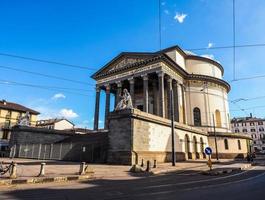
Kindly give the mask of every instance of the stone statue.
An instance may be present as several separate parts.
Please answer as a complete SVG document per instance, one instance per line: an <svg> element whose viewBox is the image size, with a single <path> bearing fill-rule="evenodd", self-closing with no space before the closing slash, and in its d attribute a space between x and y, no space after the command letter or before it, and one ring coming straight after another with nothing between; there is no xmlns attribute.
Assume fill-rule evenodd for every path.
<svg viewBox="0 0 265 200"><path fill-rule="evenodd" d="M123 91L123 95L120 95L121 100L118 103L115 109L115 111L120 110L126 109L130 109L133 108L131 96L128 91L129 90L125 89Z"/></svg>
<svg viewBox="0 0 265 200"><path fill-rule="evenodd" d="M21 126L30 126L30 115L28 111L27 111L25 115L20 117L18 120L18 125Z"/></svg>

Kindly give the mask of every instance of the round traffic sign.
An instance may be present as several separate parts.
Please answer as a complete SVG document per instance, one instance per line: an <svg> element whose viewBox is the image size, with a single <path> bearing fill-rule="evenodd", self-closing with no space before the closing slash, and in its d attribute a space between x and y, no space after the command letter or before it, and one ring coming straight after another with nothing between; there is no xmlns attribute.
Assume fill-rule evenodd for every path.
<svg viewBox="0 0 265 200"><path fill-rule="evenodd" d="M205 154L207 155L211 155L212 153L212 149L210 147L206 147L205 150Z"/></svg>

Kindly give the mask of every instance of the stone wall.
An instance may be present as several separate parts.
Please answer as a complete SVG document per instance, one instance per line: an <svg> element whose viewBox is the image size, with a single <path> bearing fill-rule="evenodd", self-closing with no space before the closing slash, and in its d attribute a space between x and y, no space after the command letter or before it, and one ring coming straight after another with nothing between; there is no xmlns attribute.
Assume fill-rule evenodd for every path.
<svg viewBox="0 0 265 200"><path fill-rule="evenodd" d="M49 159L62 160L75 161L98 162L106 162L108 144L107 133L106 131L79 135L68 131L51 130L42 128L24 127L17 126L12 129L10 142L11 150L10 156L15 157L29 158L38 159Z"/></svg>
<svg viewBox="0 0 265 200"><path fill-rule="evenodd" d="M137 163L140 164L144 160L157 160L157 162L167 162L171 161L171 133L170 120L166 119L134 109L130 110L125 110L111 113L109 117L109 146L108 161L112 163L123 164L133 164ZM175 151L177 160L184 160L188 158L203 158L203 153L200 143L201 137L203 142L203 150L208 144L207 134L201 130L175 122ZM185 140L186 134L189 139L189 147L187 152Z"/></svg>

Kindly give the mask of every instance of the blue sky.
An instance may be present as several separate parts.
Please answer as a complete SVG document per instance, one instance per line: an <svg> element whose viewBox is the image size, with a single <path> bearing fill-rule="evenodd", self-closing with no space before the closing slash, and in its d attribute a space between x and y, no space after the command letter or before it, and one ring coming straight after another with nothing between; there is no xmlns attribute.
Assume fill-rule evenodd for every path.
<svg viewBox="0 0 265 200"><path fill-rule="evenodd" d="M48 117L65 116L71 119L79 126L92 127L93 121L95 95L94 90L95 82L91 79L90 75L119 53L123 51L159 51L158 32L158 0L100 0L96 1L88 0L77 0L73 1L53 0L40 1L28 0L23 1L15 0L2 0L0 4L0 17L1 21L0 36L0 53L4 53L56 61L70 64L79 65L95 69L94 71L84 70L8 57L0 56L0 66L6 66L58 76L85 82L89 84L79 84L65 81L46 78L9 70L1 68L0 89L2 93L1 98L6 100L20 103L33 108L41 112L41 117ZM232 19L232 0L161 0L162 26L162 48L177 45L185 49L208 47L229 46L233 44ZM264 31L265 27L265 1L255 0L236 0L236 45L264 43L265 39ZM263 61L265 47L258 47L254 48L236 48L236 78L260 75L265 75L265 61ZM229 95L230 100L241 98L259 97L265 95L264 78L231 83L232 89ZM195 51L196 54L212 56L222 64L225 70L224 80L230 81L233 77L233 58L232 49L209 49L201 51ZM251 112L260 117L264 117L265 105L263 97L255 100L242 101L230 105L231 116L243 116ZM70 92L58 89L48 90L10 85L4 82L13 81L21 83L73 88L80 89ZM101 110L100 117L103 122L104 109ZM104 94L101 98L102 108L104 104ZM238 106L245 109L245 112L238 110Z"/></svg>

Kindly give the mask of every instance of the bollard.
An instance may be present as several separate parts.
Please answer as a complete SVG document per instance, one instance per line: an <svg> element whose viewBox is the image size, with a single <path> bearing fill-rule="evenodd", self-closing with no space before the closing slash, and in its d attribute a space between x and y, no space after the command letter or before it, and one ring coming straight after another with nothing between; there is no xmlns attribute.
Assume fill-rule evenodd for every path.
<svg viewBox="0 0 265 200"><path fill-rule="evenodd" d="M46 163L41 163L41 165L40 172L38 176L45 176L45 167Z"/></svg>
<svg viewBox="0 0 265 200"><path fill-rule="evenodd" d="M142 167L144 167L144 159L142 159L141 166Z"/></svg>
<svg viewBox="0 0 265 200"><path fill-rule="evenodd" d="M153 168L156 168L157 166L156 164L156 160L154 160L154 163Z"/></svg>
<svg viewBox="0 0 265 200"><path fill-rule="evenodd" d="M150 161L148 159L147 164L147 166L146 171L149 172L150 170Z"/></svg>
<svg viewBox="0 0 265 200"><path fill-rule="evenodd" d="M85 173L86 163L84 162L83 161L80 165L79 175L84 175Z"/></svg>
<svg viewBox="0 0 265 200"><path fill-rule="evenodd" d="M17 164L13 162L11 163L11 167L10 178L12 179L16 179L17 177Z"/></svg>

